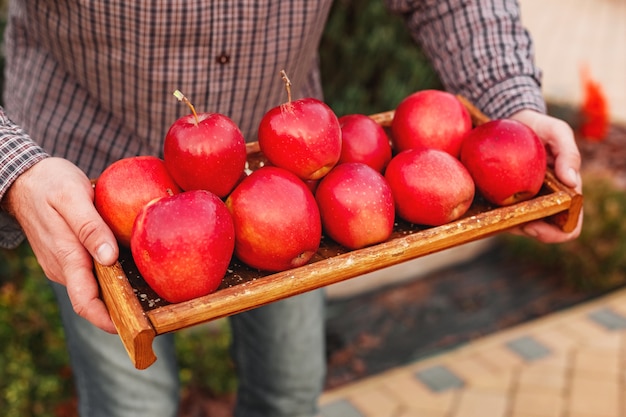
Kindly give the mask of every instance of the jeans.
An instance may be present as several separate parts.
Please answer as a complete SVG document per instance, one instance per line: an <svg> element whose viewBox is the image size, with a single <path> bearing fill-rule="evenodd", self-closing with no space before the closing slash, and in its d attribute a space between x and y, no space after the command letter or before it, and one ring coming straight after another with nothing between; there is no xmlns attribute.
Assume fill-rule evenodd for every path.
<svg viewBox="0 0 626 417"><path fill-rule="evenodd" d="M239 384L235 417L313 417L317 411L317 400L322 391L325 374L324 339L324 298L322 290L316 290L230 317L233 334L232 356L238 373ZM101 331L74 313L64 286L52 283L59 303L79 401L79 412L82 417L176 416L179 403L179 385L173 333L155 337L152 347L158 360L145 370L137 370L132 364L118 336Z"/></svg>

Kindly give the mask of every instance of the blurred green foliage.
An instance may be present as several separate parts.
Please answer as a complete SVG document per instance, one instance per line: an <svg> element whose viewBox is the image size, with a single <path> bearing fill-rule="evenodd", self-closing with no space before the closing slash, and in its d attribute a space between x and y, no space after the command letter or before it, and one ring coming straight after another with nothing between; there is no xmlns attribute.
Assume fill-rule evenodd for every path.
<svg viewBox="0 0 626 417"><path fill-rule="evenodd" d="M430 88L441 88L441 84L432 67L421 51L411 39L401 16L390 14L381 0L356 1L352 0L337 0L333 6L320 48L320 61L324 88L325 100L339 116L352 113L372 114L395 108L402 98L415 91Z"/></svg>
<svg viewBox="0 0 626 417"><path fill-rule="evenodd" d="M0 409L4 417L43 416L53 416L54 407L59 401L71 397L73 389L67 364L68 360L65 349L63 333L54 296L28 244L24 244L14 251L1 251L0 272Z"/></svg>
<svg viewBox="0 0 626 417"><path fill-rule="evenodd" d="M179 362L181 383L183 387L198 389L209 392L216 397L235 392L238 384L229 350L231 341L231 332L227 320L219 320L206 325L202 325L176 333L176 346Z"/></svg>
<svg viewBox="0 0 626 417"><path fill-rule="evenodd" d="M579 238L569 242L549 245L540 243L534 240L508 234L500 236L508 250L518 261L537 265L556 276L560 276L565 283L578 290L593 292L610 290L626 284L626 216L626 192L616 186L610 174L586 173L583 177L583 193L584 197L583 212L583 228Z"/></svg>

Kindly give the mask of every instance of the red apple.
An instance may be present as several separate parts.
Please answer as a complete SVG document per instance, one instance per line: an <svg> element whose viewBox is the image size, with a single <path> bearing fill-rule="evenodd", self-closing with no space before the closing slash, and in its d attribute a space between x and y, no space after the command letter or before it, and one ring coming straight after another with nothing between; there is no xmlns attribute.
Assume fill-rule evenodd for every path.
<svg viewBox="0 0 626 417"><path fill-rule="evenodd" d="M518 121L506 119L499 119L490 121L474 128L466 138L461 149L461 161L466 166L473 178L477 189L485 199L497 205L503 206L512 204L532 198L540 191L546 174L547 157L544 145L532 129Z"/></svg>
<svg viewBox="0 0 626 417"><path fill-rule="evenodd" d="M466 213L473 201L475 190L473 181L469 173L459 160L443 150L424 148L406 150L396 155L389 163L385 173L385 177L389 183L393 192L398 216L406 221L418 224L437 226L456 220Z"/></svg>
<svg viewBox="0 0 626 417"><path fill-rule="evenodd" d="M121 245L129 247L133 224L137 215L141 208L153 199L177 193L181 191L168 172L162 159L152 156L138 156L121 159L114 162L105 169L96 181L94 203L97 210L114 234Z"/></svg>
<svg viewBox="0 0 626 417"><path fill-rule="evenodd" d="M240 183L227 198L226 204L234 219L236 241L235 254L239 260L251 267L269 271L281 271L301 266L307 263L318 250L321 239L321 223L319 211L313 195L305 183L294 174L280 167L266 166L253 172Z"/></svg>
<svg viewBox="0 0 626 417"><path fill-rule="evenodd" d="M181 302L209 294L218 288L224 277L233 254L235 237L232 218L223 201L213 193L203 190L194 190L155 200L146 205L139 213L135 222L131 240L131 252L138 270L148 285L162 298L171 303Z"/></svg>
<svg viewBox="0 0 626 417"><path fill-rule="evenodd" d="M371 118L363 114L351 114L342 116L339 119L342 135L342 148L339 163L354 162L359 162L367 164L376 170L382 173L392 156L391 146L387 134L382 126L377 123Z"/></svg>
<svg viewBox="0 0 626 417"><path fill-rule="evenodd" d="M206 112L197 114L190 104L192 114L180 117L171 126L166 135L164 143L164 161L173 178L183 190L203 189L214 193L221 197L225 197L234 187L241 177L244 170L247 155L244 137L237 125L228 117L222 114ZM188 102L181 94L181 100Z"/></svg>
<svg viewBox="0 0 626 417"><path fill-rule="evenodd" d="M358 162L348 162L336 166L320 181L315 196L319 207L324 233L340 244L350 249L357 249L388 240L393 230L395 215L394 200L390 186L380 172L366 164Z"/></svg>
<svg viewBox="0 0 626 417"><path fill-rule="evenodd" d="M462 140L472 127L472 122L469 112L456 96L448 92L437 90L423 90L412 94L403 99L396 108L391 127L392 133L392 144L397 152L412 148L425 147L443 150L458 158Z"/></svg>
<svg viewBox="0 0 626 417"><path fill-rule="evenodd" d="M338 162L341 154L341 130L337 116L328 105L315 98L303 98L292 101L290 97L290 83L286 79L286 84L289 98L287 102L271 109L263 116L258 129L258 141L261 151L273 165L286 169L305 180L314 180L319 179L329 172Z"/></svg>

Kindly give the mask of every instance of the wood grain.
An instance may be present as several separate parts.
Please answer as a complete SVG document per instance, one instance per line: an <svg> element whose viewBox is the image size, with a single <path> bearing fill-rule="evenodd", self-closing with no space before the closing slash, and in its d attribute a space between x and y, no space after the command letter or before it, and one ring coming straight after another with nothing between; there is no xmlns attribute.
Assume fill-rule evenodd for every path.
<svg viewBox="0 0 626 417"><path fill-rule="evenodd" d="M101 294L125 348L136 369L145 369L155 362L156 358L152 348L152 344L156 331L146 317L142 307L119 262L117 262L112 266L104 266L95 261L94 263L101 290Z"/></svg>
<svg viewBox="0 0 626 417"><path fill-rule="evenodd" d="M524 223L567 211L571 204L572 199L568 191L559 191L525 202L473 215L445 225L426 229L367 248L351 251L294 269L277 273L269 274L188 302L169 305L145 312L157 334L171 332L200 323L224 317L364 274L373 271L466 243L493 235Z"/></svg>

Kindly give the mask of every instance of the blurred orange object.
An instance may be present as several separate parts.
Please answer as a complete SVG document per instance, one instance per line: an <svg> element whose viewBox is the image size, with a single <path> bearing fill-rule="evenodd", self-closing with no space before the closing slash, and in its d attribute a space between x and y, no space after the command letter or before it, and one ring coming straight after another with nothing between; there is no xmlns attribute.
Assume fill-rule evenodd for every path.
<svg viewBox="0 0 626 417"><path fill-rule="evenodd" d="M603 141L608 133L609 123L608 101L601 85L592 79L588 68L586 65L581 68L581 76L583 91L583 99L581 109L581 114L582 118L580 128L580 133L587 139L597 141Z"/></svg>

